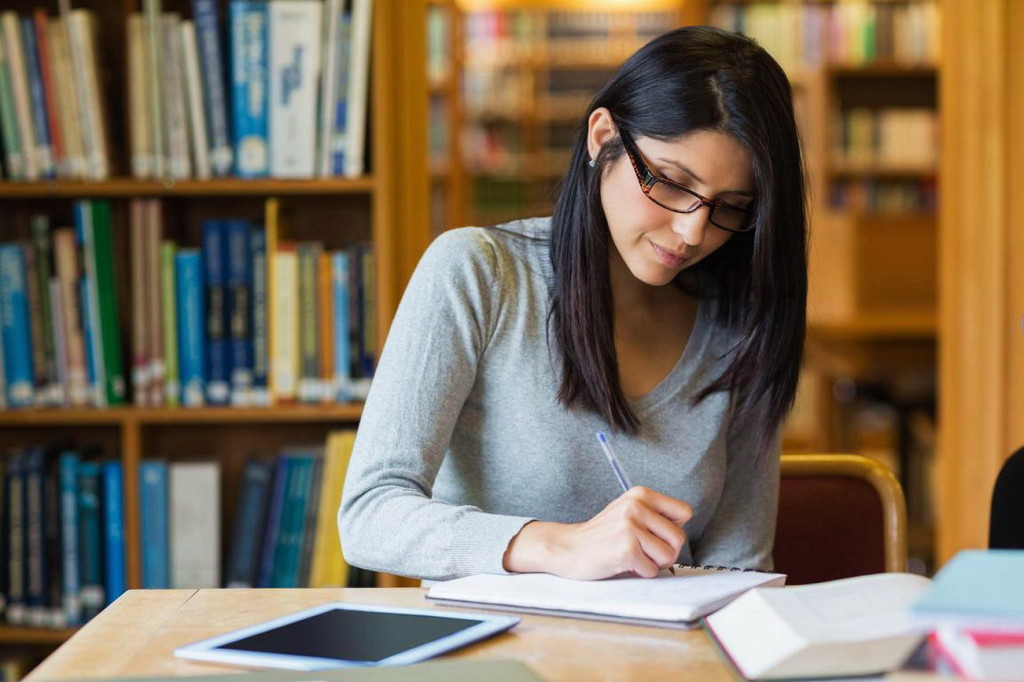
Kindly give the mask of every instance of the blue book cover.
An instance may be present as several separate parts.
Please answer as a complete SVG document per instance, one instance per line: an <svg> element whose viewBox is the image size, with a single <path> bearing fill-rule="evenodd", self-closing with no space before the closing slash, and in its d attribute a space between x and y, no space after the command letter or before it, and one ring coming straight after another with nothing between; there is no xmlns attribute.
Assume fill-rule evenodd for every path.
<svg viewBox="0 0 1024 682"><path fill-rule="evenodd" d="M139 465L141 528L142 565L142 587L148 589L166 589L170 587L169 562L168 493L168 477L166 460L143 460Z"/></svg>
<svg viewBox="0 0 1024 682"><path fill-rule="evenodd" d="M124 533L123 486L123 470L121 462L117 460L110 460L103 463L102 473L103 489L102 507L104 536L106 603L110 604L126 590L125 542Z"/></svg>
<svg viewBox="0 0 1024 682"><path fill-rule="evenodd" d="M35 152L42 178L53 178L57 175L47 113L48 107L42 76L40 58L34 20L29 17L21 17L22 41L24 50L26 72L32 106L33 126L35 137Z"/></svg>
<svg viewBox="0 0 1024 682"><path fill-rule="evenodd" d="M178 318L179 374L181 389L181 404L188 407L200 406L204 405L205 369L205 353L206 349L204 321L203 279L201 253L194 249L182 249L175 255Z"/></svg>
<svg viewBox="0 0 1024 682"><path fill-rule="evenodd" d="M98 613L106 604L104 586L103 520L101 515L103 491L102 473L99 463L82 461L78 467L78 523L80 593L84 619L88 620Z"/></svg>
<svg viewBox="0 0 1024 682"><path fill-rule="evenodd" d="M252 297L252 337L253 371L251 395L253 404L269 404L268 386L269 364L269 342L268 295L266 236L263 226L258 225L252 227L250 234Z"/></svg>
<svg viewBox="0 0 1024 682"><path fill-rule="evenodd" d="M264 535L274 469L274 462L265 459L251 458L246 463L243 473L242 484L232 537L232 543L227 565L225 584L230 588L249 588L257 586L261 545Z"/></svg>
<svg viewBox="0 0 1024 682"><path fill-rule="evenodd" d="M226 295L226 255L227 229L224 220L207 220L202 223L202 256L205 279L205 329L207 346L206 363L206 399L210 405L227 405L230 400L230 366Z"/></svg>
<svg viewBox="0 0 1024 682"><path fill-rule="evenodd" d="M256 0L232 0L229 8L231 59L233 128L236 174L242 178L267 177L269 170L269 3Z"/></svg>
<svg viewBox="0 0 1024 682"><path fill-rule="evenodd" d="M80 459L76 451L66 451L60 454L58 467L60 502L62 568L64 611L68 626L73 627L82 624L82 610L80 590L78 532L77 473Z"/></svg>
<svg viewBox="0 0 1024 682"><path fill-rule="evenodd" d="M31 407L34 403L34 370L31 346L31 332L29 324L28 284L25 254L21 244L8 243L0 245L0 307L3 356L7 407Z"/></svg>
<svg viewBox="0 0 1024 682"><path fill-rule="evenodd" d="M313 464L313 457L306 452L295 454L291 464L293 471L289 481L285 502L285 513L281 522L281 535L279 539L279 551L276 555L271 587L294 588L299 586L299 566L306 516L306 506L309 501L309 492L312 484Z"/></svg>
<svg viewBox="0 0 1024 682"><path fill-rule="evenodd" d="M258 587L270 587L275 567L275 560L279 542L285 500L292 468L290 463L291 457L285 454L280 454L276 461L270 504L267 515L258 582Z"/></svg>
<svg viewBox="0 0 1024 682"><path fill-rule="evenodd" d="M350 343L351 334L349 312L349 256L344 250L332 252L331 262L332 274L334 361L334 388L336 399L341 402L352 400L350 361L351 356Z"/></svg>
<svg viewBox="0 0 1024 682"><path fill-rule="evenodd" d="M928 621L948 620L969 627L1024 622L1024 550L966 550L958 552L936 575L932 585L911 608L911 614Z"/></svg>
<svg viewBox="0 0 1024 682"><path fill-rule="evenodd" d="M193 13L206 117L211 169L214 176L225 176L231 174L233 157L227 112L227 95L225 83L225 68L216 0L193 0Z"/></svg>
<svg viewBox="0 0 1024 682"><path fill-rule="evenodd" d="M252 289L250 235L252 230L247 220L229 220L224 223L227 238L225 267L226 311L228 332L232 402L239 404L248 404L253 380Z"/></svg>

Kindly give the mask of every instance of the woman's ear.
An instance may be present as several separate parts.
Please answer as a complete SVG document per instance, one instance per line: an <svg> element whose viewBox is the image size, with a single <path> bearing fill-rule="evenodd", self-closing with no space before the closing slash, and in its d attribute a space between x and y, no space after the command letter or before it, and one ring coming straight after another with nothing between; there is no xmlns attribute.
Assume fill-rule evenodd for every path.
<svg viewBox="0 0 1024 682"><path fill-rule="evenodd" d="M603 106L592 112L588 120L588 132L587 143L590 160L596 160L602 147L608 140L612 139L618 134L609 110Z"/></svg>

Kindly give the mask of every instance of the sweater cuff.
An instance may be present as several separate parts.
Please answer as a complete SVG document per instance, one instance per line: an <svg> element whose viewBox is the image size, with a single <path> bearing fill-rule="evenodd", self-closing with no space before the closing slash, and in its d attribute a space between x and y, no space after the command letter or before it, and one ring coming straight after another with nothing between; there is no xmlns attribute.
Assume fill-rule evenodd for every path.
<svg viewBox="0 0 1024 682"><path fill-rule="evenodd" d="M484 573L509 575L503 567L503 558L510 542L526 524L538 519L530 517L506 516L478 512L466 515L456 523L451 536L450 575L467 575Z"/></svg>

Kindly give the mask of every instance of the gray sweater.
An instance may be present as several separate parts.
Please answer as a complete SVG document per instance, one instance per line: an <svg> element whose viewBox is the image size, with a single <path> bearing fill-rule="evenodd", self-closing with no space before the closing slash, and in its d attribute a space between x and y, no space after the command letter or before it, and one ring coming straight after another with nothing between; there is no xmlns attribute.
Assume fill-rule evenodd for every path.
<svg viewBox="0 0 1024 682"><path fill-rule="evenodd" d="M501 559L510 541L529 520L579 523L592 517L622 492L594 434L605 430L631 482L689 502L695 514L685 528L688 537L680 562L770 569L778 489L778 456L755 458L753 417L733 418L734 402L728 392L715 393L693 407L688 400L722 373L736 335L714 321L714 300L702 300L691 336L678 363L654 390L630 403L643 424L635 438L611 432L601 417L580 408L565 409L557 400L561 366L546 327L553 273L548 246L550 219L530 219L492 228L466 228L446 232L432 243L418 265L397 311L364 409L346 479L339 520L344 555L351 565L437 581L477 573L504 573Z"/></svg>

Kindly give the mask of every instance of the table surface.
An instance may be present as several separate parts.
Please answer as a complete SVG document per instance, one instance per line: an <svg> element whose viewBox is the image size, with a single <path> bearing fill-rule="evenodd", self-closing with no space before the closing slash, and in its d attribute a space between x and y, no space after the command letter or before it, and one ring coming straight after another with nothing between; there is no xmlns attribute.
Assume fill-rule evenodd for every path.
<svg viewBox="0 0 1024 682"><path fill-rule="evenodd" d="M186 676L235 672L239 670L174 658L173 651L179 646L332 601L423 608L440 608L425 599L425 588L340 588L336 589L267 589L129 590L73 636L26 678L29 682L96 677ZM703 630L687 631L525 614L512 630L443 657L447 659L514 659L524 663L545 680L670 680L713 682L737 679Z"/></svg>

